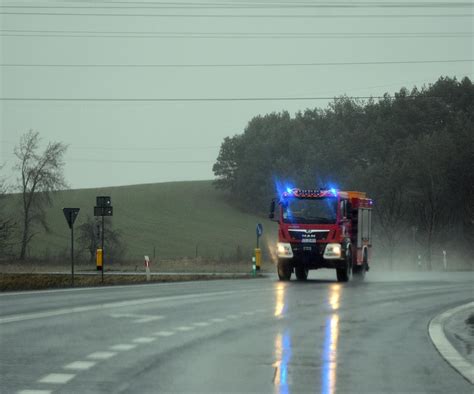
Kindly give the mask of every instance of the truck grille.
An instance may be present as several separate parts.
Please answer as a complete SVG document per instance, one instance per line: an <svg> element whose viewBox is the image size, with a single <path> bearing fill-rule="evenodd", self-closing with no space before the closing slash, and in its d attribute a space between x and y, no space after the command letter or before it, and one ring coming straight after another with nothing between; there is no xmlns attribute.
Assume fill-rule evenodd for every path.
<svg viewBox="0 0 474 394"><path fill-rule="evenodd" d="M328 237L329 230L311 230L293 229L295 230L290 229L289 234L292 240L300 241L303 243L314 243L318 240L324 240Z"/></svg>

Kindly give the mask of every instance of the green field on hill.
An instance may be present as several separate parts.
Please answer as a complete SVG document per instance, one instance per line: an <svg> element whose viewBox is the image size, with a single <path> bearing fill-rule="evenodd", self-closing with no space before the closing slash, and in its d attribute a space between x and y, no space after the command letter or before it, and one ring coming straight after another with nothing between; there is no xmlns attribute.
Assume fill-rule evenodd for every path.
<svg viewBox="0 0 474 394"><path fill-rule="evenodd" d="M276 240L276 224L264 218L241 212L227 202L225 193L215 189L211 181L192 181L112 187L93 189L68 190L55 193L53 197L53 205L47 209L46 215L50 233L41 230L34 238L29 249L29 256L43 260L56 260L69 256L70 232L62 211L62 207L79 207L80 213L75 224L75 229L85 221L88 216L92 217L96 196L107 195L111 197L114 213L112 220L113 229L120 230L126 249L122 260L133 262L143 262L143 256L156 254L156 260L167 260L197 257L217 261L233 261L241 259L249 260L256 241L255 227L257 223L262 223L264 227L263 248L267 239ZM10 201L10 210L15 205ZM19 212L19 206L15 209Z"/></svg>

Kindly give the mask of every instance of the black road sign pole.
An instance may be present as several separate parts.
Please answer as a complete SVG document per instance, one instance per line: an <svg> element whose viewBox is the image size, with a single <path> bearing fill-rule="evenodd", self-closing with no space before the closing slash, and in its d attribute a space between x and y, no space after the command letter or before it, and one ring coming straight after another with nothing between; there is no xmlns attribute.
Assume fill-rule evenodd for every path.
<svg viewBox="0 0 474 394"><path fill-rule="evenodd" d="M72 287L74 287L74 227L72 224L71 229L71 273L72 283ZM72 212L70 214L72 217Z"/></svg>
<svg viewBox="0 0 474 394"><path fill-rule="evenodd" d="M104 269L105 261L104 242L104 236L105 230L104 225L105 223L104 216L102 216L102 230L101 239L102 257L102 271L101 276L102 274L102 284L104 281Z"/></svg>
<svg viewBox="0 0 474 394"><path fill-rule="evenodd" d="M94 208L94 216L99 217L97 216L102 216L102 230L101 239L102 261L102 265L101 269L102 273L102 283L104 283L105 257L104 243L105 227L105 216L113 216L113 208L111 205L111 200L110 196L96 196L96 205Z"/></svg>
<svg viewBox="0 0 474 394"><path fill-rule="evenodd" d="M71 282L73 288L74 286L74 223L79 213L80 209L78 208L63 208L63 212L66 219L69 227L71 231Z"/></svg>

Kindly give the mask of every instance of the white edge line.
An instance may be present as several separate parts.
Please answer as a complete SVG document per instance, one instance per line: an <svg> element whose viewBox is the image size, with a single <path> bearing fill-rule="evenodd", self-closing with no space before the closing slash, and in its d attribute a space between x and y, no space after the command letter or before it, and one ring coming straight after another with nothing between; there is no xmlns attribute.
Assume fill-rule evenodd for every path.
<svg viewBox="0 0 474 394"><path fill-rule="evenodd" d="M143 298L134 300L126 301L111 302L107 303L82 306L77 306L69 308L63 308L41 312L12 315L8 315L0 318L0 324L50 317L64 315L74 313L80 313L107 309L112 308L126 307L146 304L158 302L178 301L190 299L204 298L208 297L232 295L241 292L238 290L229 290L227 291L219 291L199 294L195 293L182 295L166 296L150 298ZM267 291L263 289L250 289L245 292L254 292Z"/></svg>
<svg viewBox="0 0 474 394"><path fill-rule="evenodd" d="M185 281L169 283L153 283L149 284L145 283L137 284L124 285L110 286L93 286L76 288L58 289L51 289L27 291L1 292L0 297L16 296L25 295L46 294L50 293L73 292L96 290L102 290L121 289L126 288L141 287L145 286L150 287L162 286L166 287L170 286L183 285L188 286L199 283L208 283L208 280L198 280L194 281ZM213 281L221 281L229 279L217 279ZM240 281L240 278L235 279ZM63 273L67 275L69 273Z"/></svg>
<svg viewBox="0 0 474 394"><path fill-rule="evenodd" d="M474 368L453 346L446 337L444 331L444 325L447 319L451 317L455 313L472 308L474 307L474 301L466 304L453 308L438 315L431 320L429 324L429 334L432 341L438 351L448 364L449 364L467 380L472 384L474 384Z"/></svg>

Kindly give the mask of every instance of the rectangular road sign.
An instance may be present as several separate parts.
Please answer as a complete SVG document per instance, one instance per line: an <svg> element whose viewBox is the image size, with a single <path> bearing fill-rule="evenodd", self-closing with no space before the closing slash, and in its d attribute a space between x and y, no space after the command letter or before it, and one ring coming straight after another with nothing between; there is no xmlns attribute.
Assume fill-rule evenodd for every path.
<svg viewBox="0 0 474 394"><path fill-rule="evenodd" d="M96 199L96 205L99 207L107 207L111 206L111 200L110 196L97 196Z"/></svg>
<svg viewBox="0 0 474 394"><path fill-rule="evenodd" d="M63 212L68 224L69 228L71 229L77 217L80 210L80 208L63 208Z"/></svg>
<svg viewBox="0 0 474 394"><path fill-rule="evenodd" d="M105 207L97 206L95 207L94 208L94 216L113 216L113 207L111 206Z"/></svg>

